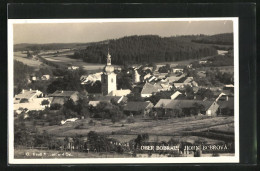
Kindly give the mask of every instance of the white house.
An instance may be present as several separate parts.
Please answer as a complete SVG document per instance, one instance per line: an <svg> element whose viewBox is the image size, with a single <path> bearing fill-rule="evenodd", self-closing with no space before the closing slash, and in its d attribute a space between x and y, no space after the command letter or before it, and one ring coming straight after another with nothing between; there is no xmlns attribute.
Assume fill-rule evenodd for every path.
<svg viewBox="0 0 260 171"><path fill-rule="evenodd" d="M29 111L34 110L44 110L45 108L50 106L51 100L48 98L43 98L43 95L41 91L35 90L31 90L31 89L29 90L22 90L22 92L16 95L15 94L14 101L14 105L13 107L14 111L20 111L26 109ZM45 101L49 101L45 103L42 102ZM20 112L16 112L18 113Z"/></svg>

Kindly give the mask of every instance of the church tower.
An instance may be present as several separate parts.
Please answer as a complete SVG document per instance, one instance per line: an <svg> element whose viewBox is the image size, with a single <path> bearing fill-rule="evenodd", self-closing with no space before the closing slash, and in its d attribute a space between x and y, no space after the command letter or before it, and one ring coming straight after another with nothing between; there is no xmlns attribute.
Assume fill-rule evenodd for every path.
<svg viewBox="0 0 260 171"><path fill-rule="evenodd" d="M134 83L136 83L140 82L140 75L137 70L138 69L134 69L133 80Z"/></svg>
<svg viewBox="0 0 260 171"><path fill-rule="evenodd" d="M114 72L114 68L111 64L111 56L108 51L107 59L107 63L105 67L104 68L103 74L101 76L102 90L102 94L105 95L109 94L111 91L116 90L117 90L116 76L117 76Z"/></svg>

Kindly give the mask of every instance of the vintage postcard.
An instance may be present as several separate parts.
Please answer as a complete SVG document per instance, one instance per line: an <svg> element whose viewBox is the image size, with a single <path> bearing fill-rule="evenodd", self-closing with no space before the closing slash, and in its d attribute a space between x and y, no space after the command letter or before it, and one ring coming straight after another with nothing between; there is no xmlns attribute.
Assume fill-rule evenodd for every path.
<svg viewBox="0 0 260 171"><path fill-rule="evenodd" d="M8 150L9 164L94 164L153 163L239 163L239 120L238 25L238 18L159 18L133 19L14 19L8 20Z"/></svg>

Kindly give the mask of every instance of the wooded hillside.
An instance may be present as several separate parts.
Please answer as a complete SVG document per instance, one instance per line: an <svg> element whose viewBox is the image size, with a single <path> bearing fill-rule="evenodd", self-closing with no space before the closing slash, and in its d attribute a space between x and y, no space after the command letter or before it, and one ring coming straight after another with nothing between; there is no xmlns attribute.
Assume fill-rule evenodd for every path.
<svg viewBox="0 0 260 171"><path fill-rule="evenodd" d="M143 63L162 62L167 62L184 60L191 59L198 59L206 56L217 55L217 50L210 45L194 43L192 40L200 36L187 36L169 37L163 38L158 36L150 35L144 36L135 36L125 37L118 39L114 40L110 40L108 44L100 43L102 44L95 44L88 46L84 49L76 51L73 57L76 58L82 58L85 62L96 63L106 63L106 58L108 51L108 47L112 58L112 63L120 65L125 64Z"/></svg>
<svg viewBox="0 0 260 171"><path fill-rule="evenodd" d="M200 43L211 44L228 45L233 45L233 33L226 33L222 34L218 34L210 36L204 36L206 35L198 37L192 40L192 42Z"/></svg>

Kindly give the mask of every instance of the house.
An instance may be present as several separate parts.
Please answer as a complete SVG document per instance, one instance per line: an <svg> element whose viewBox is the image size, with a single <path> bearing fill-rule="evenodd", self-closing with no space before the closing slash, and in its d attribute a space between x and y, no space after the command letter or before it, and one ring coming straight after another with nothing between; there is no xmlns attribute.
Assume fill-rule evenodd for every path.
<svg viewBox="0 0 260 171"><path fill-rule="evenodd" d="M14 104L21 103L22 101L26 101L31 102L35 99L38 98L43 97L43 93L41 91L37 90L31 90L33 89L27 90L23 89L20 94L15 95L14 100Z"/></svg>
<svg viewBox="0 0 260 171"><path fill-rule="evenodd" d="M131 90L129 89L123 89L119 90L114 90L109 93L108 96L125 96L131 93Z"/></svg>
<svg viewBox="0 0 260 171"><path fill-rule="evenodd" d="M192 64L189 64L185 67L189 68L192 68Z"/></svg>
<svg viewBox="0 0 260 171"><path fill-rule="evenodd" d="M120 103L126 103L128 99L127 97L123 96L102 96L98 97L95 97L94 100L89 101L89 105L95 107L101 102L110 103L111 103L111 100L113 100L117 103L119 104Z"/></svg>
<svg viewBox="0 0 260 171"><path fill-rule="evenodd" d="M152 75L149 73L147 74L143 77L143 79L144 81L149 79Z"/></svg>
<svg viewBox="0 0 260 171"><path fill-rule="evenodd" d="M127 102L126 106L124 108L124 113L128 115L132 114L135 115L148 115L149 113L152 109L153 108L153 104L149 101L145 102L135 101L136 102L130 101L132 102Z"/></svg>
<svg viewBox="0 0 260 171"><path fill-rule="evenodd" d="M199 64L206 64L207 62L207 60L201 60L200 59Z"/></svg>
<svg viewBox="0 0 260 171"><path fill-rule="evenodd" d="M170 98L172 99L172 100L177 98L178 96L182 94L181 92L177 91L173 94L172 94Z"/></svg>
<svg viewBox="0 0 260 171"><path fill-rule="evenodd" d="M174 75L168 77L164 80L171 82L170 83L178 81L186 76L184 75L186 74L178 75L174 74Z"/></svg>
<svg viewBox="0 0 260 171"><path fill-rule="evenodd" d="M101 78L102 72L98 72L98 73L86 75L82 75L80 78L81 84L84 84L93 83L97 81L101 81Z"/></svg>
<svg viewBox="0 0 260 171"><path fill-rule="evenodd" d="M77 66L70 66L69 65L68 70L76 70L80 68Z"/></svg>
<svg viewBox="0 0 260 171"><path fill-rule="evenodd" d="M167 73L161 73L157 71L156 71L152 74L159 79L163 79L167 77L166 76L169 74Z"/></svg>
<svg viewBox="0 0 260 171"><path fill-rule="evenodd" d="M193 81L193 77L186 77L186 79L182 82L185 83L191 83Z"/></svg>
<svg viewBox="0 0 260 171"><path fill-rule="evenodd" d="M164 107L171 102L172 99L160 99L154 107L155 112L156 110L155 115L157 117L161 117L165 116L166 111Z"/></svg>
<svg viewBox="0 0 260 171"><path fill-rule="evenodd" d="M219 98L217 102L219 104L219 108L218 113L220 115L232 115L230 116L234 115L234 97L225 96L224 98ZM223 97L222 95L221 97Z"/></svg>
<svg viewBox="0 0 260 171"><path fill-rule="evenodd" d="M49 107L51 102L49 98L44 98L42 92L38 90L34 90L30 89L31 90L24 90L23 88L22 92L16 95L15 94L14 101L14 107L13 105L14 111L17 111L17 113L20 113L19 110L22 111L25 109L27 110L25 111L38 110L43 110L47 107ZM46 101L46 103L43 103L43 101Z"/></svg>
<svg viewBox="0 0 260 171"><path fill-rule="evenodd" d="M146 82L141 92L141 97L150 97L155 93L162 91L166 91L171 90L173 86L168 83L170 82L166 82L161 81L154 83L154 84Z"/></svg>
<svg viewBox="0 0 260 171"><path fill-rule="evenodd" d="M62 105L67 101L70 99L74 101L75 102L77 102L79 98L79 94L78 91L65 91L61 90L61 91L58 90L56 91L52 94L51 94L47 96L52 97L52 104L58 104Z"/></svg>
<svg viewBox="0 0 260 171"><path fill-rule="evenodd" d="M192 87L192 83L174 83L175 88L185 88L183 87L188 86Z"/></svg>
<svg viewBox="0 0 260 171"><path fill-rule="evenodd" d="M218 55L222 55L223 56L228 53L228 51L222 50L217 50Z"/></svg>
<svg viewBox="0 0 260 171"><path fill-rule="evenodd" d="M166 113L169 115L174 116L178 114L176 113L182 112L185 116L202 114L204 115L211 116L215 116L217 115L217 111L219 107L219 106L216 101L211 101L193 100L173 100L164 107L166 109Z"/></svg>
<svg viewBox="0 0 260 171"><path fill-rule="evenodd" d="M154 84L148 83L146 82L142 89L141 93L141 97L149 97L153 95L151 94L158 92L159 91L159 87L157 86L152 85Z"/></svg>
<svg viewBox="0 0 260 171"><path fill-rule="evenodd" d="M175 73L183 73L183 69L181 68L172 68L172 72Z"/></svg>
<svg viewBox="0 0 260 171"><path fill-rule="evenodd" d="M50 79L50 75L42 75L41 80L49 80Z"/></svg>

